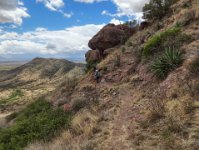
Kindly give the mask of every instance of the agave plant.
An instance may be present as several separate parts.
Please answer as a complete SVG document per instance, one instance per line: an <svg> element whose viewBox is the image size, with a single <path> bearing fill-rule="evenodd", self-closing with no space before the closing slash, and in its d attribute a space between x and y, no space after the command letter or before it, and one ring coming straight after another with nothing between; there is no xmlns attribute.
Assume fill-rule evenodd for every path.
<svg viewBox="0 0 199 150"><path fill-rule="evenodd" d="M183 61L183 57L181 52L177 50L171 49L173 48L169 48L165 50L164 54L155 60L152 64L151 68L155 75L159 78L165 78L167 76L169 72L175 69L180 66Z"/></svg>

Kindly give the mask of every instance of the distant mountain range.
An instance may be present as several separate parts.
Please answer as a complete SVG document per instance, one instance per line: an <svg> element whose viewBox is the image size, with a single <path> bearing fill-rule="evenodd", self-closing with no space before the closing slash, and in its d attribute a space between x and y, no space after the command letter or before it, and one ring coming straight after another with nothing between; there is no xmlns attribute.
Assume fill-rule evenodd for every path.
<svg viewBox="0 0 199 150"><path fill-rule="evenodd" d="M16 87L27 84L28 83L40 80L51 80L53 83L54 79L60 79L66 75L69 72L75 68L79 68L82 69L84 68L84 64L78 63L74 63L70 61L63 59L58 59L48 58L50 59L42 58L36 58L31 61L27 63L23 64L23 65L11 70L5 71L0 72L0 88L3 87L3 88L8 87L9 89L12 85L12 87Z"/></svg>

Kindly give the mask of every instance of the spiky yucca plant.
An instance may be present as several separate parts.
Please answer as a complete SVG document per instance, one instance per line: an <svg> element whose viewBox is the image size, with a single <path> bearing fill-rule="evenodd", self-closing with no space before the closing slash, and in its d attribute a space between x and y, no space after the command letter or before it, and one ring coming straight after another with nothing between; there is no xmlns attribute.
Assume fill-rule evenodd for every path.
<svg viewBox="0 0 199 150"><path fill-rule="evenodd" d="M182 53L180 51L172 49L173 48L169 48L165 50L164 54L155 60L152 64L151 68L155 75L156 76L159 78L163 78L162 79L166 77L170 71L174 70L175 69L180 66L183 61Z"/></svg>

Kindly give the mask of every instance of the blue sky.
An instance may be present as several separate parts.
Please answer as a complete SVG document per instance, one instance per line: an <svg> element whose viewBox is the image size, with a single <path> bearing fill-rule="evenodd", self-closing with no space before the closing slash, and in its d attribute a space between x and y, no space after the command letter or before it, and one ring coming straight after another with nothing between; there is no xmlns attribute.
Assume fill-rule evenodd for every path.
<svg viewBox="0 0 199 150"><path fill-rule="evenodd" d="M47 57L64 58L75 61L84 61L84 54L89 49L87 45L88 41L107 23L113 23L118 24L121 22L134 18L140 18L142 14L141 12L143 5L149 0L0 0L0 61L11 60L29 60L35 57Z"/></svg>

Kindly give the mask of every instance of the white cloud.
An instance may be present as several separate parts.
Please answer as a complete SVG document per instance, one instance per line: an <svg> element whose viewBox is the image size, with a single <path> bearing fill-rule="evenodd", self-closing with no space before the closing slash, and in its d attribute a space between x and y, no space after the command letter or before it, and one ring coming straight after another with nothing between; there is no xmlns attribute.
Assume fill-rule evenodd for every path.
<svg viewBox="0 0 199 150"><path fill-rule="evenodd" d="M111 1L115 4L117 8L117 12L116 14L112 14L107 11L106 10L102 12L103 15L107 15L112 17L116 17L116 16L120 17L123 16L127 16L140 15L140 14L142 11L143 6L150 1L148 0L73 0L77 2L87 3L91 3L105 1Z"/></svg>
<svg viewBox="0 0 199 150"><path fill-rule="evenodd" d="M3 0L3 1L1 0L0 3L0 23L13 23L19 25L21 25L23 21L23 18L31 17L30 16L27 12L27 10L24 6L23 2L22 2L18 0Z"/></svg>
<svg viewBox="0 0 199 150"><path fill-rule="evenodd" d="M130 16L135 13L139 13L142 12L142 9L145 4L149 2L149 0L112 0L115 5L116 5L118 9L118 13L125 13L123 14L128 15Z"/></svg>
<svg viewBox="0 0 199 150"><path fill-rule="evenodd" d="M44 3L45 7L46 7L51 10L54 11L58 11L62 6L63 8L64 4L63 0L36 0L37 3L42 2L40 3Z"/></svg>
<svg viewBox="0 0 199 150"><path fill-rule="evenodd" d="M62 8L63 8L65 4L63 0L36 0L37 3L42 3L46 6L45 7L52 11L58 12L62 14L63 16L63 17L67 18L71 18L73 14L73 12L67 13L62 10Z"/></svg>
<svg viewBox="0 0 199 150"><path fill-rule="evenodd" d="M137 18L137 19L141 18L143 14L142 12L142 8L143 8L145 4L149 2L149 0L110 0L116 5L117 9L117 12L114 14L111 13L106 10L102 11L101 15L105 15L113 17L119 17L126 16L131 17L133 16Z"/></svg>
<svg viewBox="0 0 199 150"><path fill-rule="evenodd" d="M31 32L26 32L21 34L14 32L4 32L0 36L0 55L2 56L13 55L26 54L27 56L30 54L34 54L38 56L43 55L56 55L76 53L79 54L85 52L89 49L87 45L89 40L104 26L104 24L100 25L88 24L89 25L80 26L76 26L64 29L65 30L50 31L44 28L38 28Z"/></svg>
<svg viewBox="0 0 199 150"><path fill-rule="evenodd" d="M73 12L69 12L71 13L62 13L65 18L71 18L73 14Z"/></svg>
<svg viewBox="0 0 199 150"><path fill-rule="evenodd" d="M39 27L35 29L36 32L40 32L47 31L47 29L42 27Z"/></svg>
<svg viewBox="0 0 199 150"><path fill-rule="evenodd" d="M124 22L115 18L114 18L109 22L114 24L117 25L125 23Z"/></svg>
<svg viewBox="0 0 199 150"><path fill-rule="evenodd" d="M92 3L97 2L108 1L106 0L75 0L73 1L84 3Z"/></svg>

